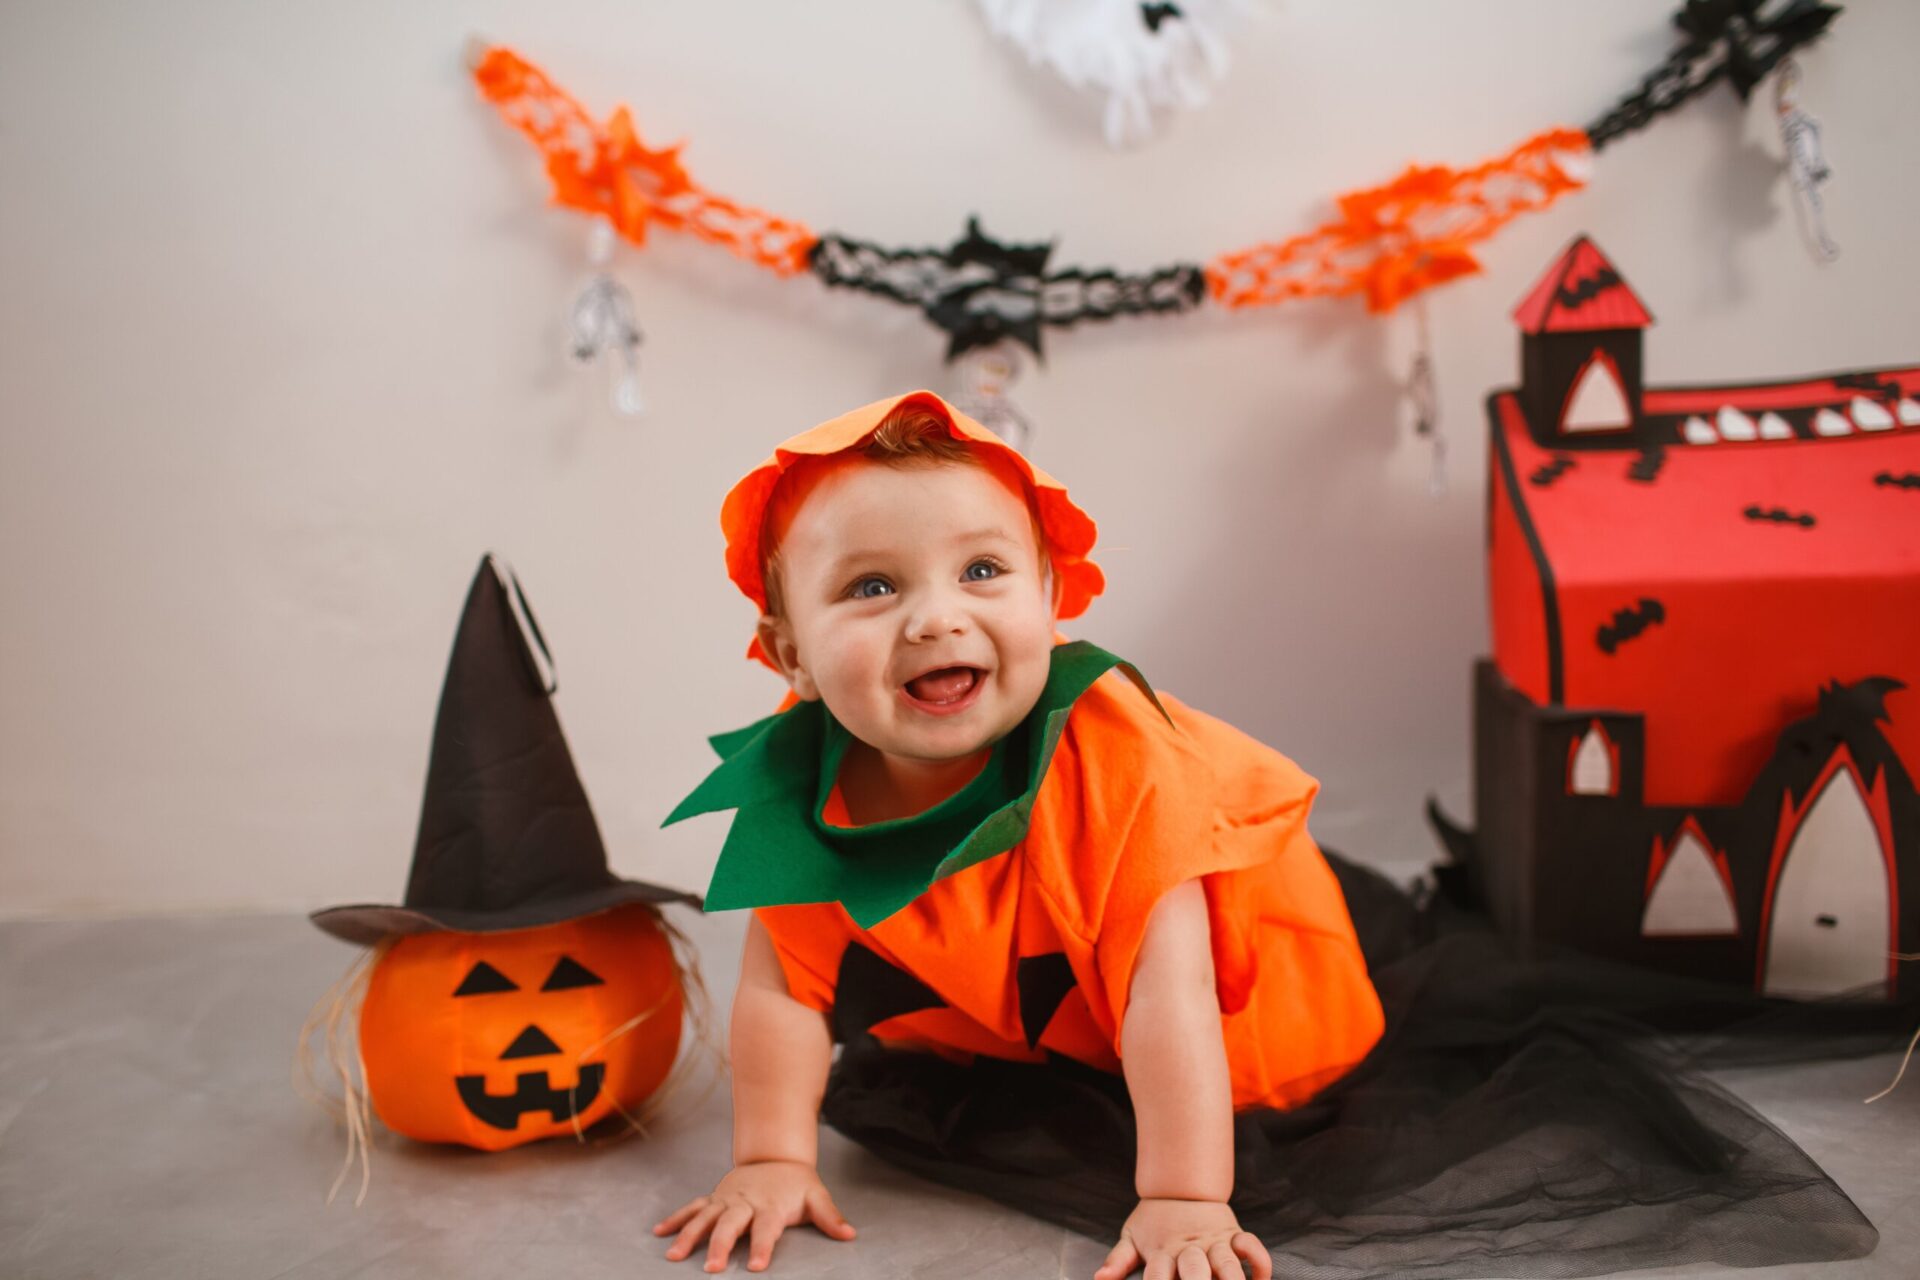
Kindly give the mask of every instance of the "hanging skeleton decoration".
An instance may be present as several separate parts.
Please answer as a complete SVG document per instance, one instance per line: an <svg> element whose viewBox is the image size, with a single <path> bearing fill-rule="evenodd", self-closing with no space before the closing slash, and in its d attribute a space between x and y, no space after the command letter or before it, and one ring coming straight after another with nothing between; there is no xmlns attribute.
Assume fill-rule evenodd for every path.
<svg viewBox="0 0 1920 1280"><path fill-rule="evenodd" d="M1839 249L1827 232L1820 189L1832 176L1824 157L1819 121L1800 105L1799 92L1802 77L1796 60L1789 57L1781 63L1775 85L1775 105L1791 183L1804 232L1817 260L1830 262L1839 256Z"/></svg>
<svg viewBox="0 0 1920 1280"><path fill-rule="evenodd" d="M1431 459L1428 487L1431 496L1437 499L1445 494L1447 488L1446 471L1447 443L1441 427L1431 348L1427 309L1424 297L1416 297L1413 306L1416 328L1416 347L1410 366L1405 389L1413 411L1415 434L1430 443Z"/></svg>
<svg viewBox="0 0 1920 1280"><path fill-rule="evenodd" d="M1031 421L1009 395L1009 389L1022 373L1022 358L1017 347L1008 341L969 350L957 360L958 387L954 399L956 406L1024 454L1030 453L1035 434Z"/></svg>
<svg viewBox="0 0 1920 1280"><path fill-rule="evenodd" d="M1179 3L1139 3L1135 0L977 0L983 15L994 34L1019 46L1033 64L1046 66L1072 87L1106 94L1103 127L1109 145L1116 147L1144 142L1153 134L1155 109L1196 108L1207 103L1210 83L1225 74L1228 61L1224 33L1250 7L1249 0L1183 0Z"/></svg>
<svg viewBox="0 0 1920 1280"><path fill-rule="evenodd" d="M569 315L571 357L579 364L590 365L605 355L613 372L612 404L616 412L635 418L644 412L639 375L639 348L643 340L636 321L630 292L608 270L615 235L612 226L602 219L594 223L587 252L594 273L571 307Z"/></svg>

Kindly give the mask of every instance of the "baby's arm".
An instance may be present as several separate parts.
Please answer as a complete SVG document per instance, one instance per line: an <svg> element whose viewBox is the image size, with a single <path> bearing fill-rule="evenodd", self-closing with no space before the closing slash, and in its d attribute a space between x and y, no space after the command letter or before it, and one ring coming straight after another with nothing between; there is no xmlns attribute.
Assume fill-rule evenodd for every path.
<svg viewBox="0 0 1920 1280"><path fill-rule="evenodd" d="M733 1168L710 1195L696 1198L654 1227L656 1235L679 1233L666 1255L671 1260L685 1259L702 1238L711 1234L705 1270L723 1269L738 1238L750 1231L749 1271L766 1269L775 1243L786 1227L809 1221L834 1239L850 1240L855 1233L836 1208L816 1172L819 1109L831 1060L831 1037L825 1017L792 998L766 929L755 919L750 922L731 1018L731 1058L734 1111Z"/></svg>
<svg viewBox="0 0 1920 1280"><path fill-rule="evenodd" d="M733 1003L730 1031L734 1113L733 1155L736 1166L775 1160L814 1166L817 1157L819 1112L831 1060L832 1046L827 1017L791 997L771 939L756 917L748 925L740 982Z"/></svg>
<svg viewBox="0 0 1920 1280"><path fill-rule="evenodd" d="M1163 896L1150 916L1136 961L1122 1033L1121 1057L1138 1124L1136 1190L1142 1199L1095 1280L1119 1280L1140 1265L1151 1275L1202 1275L1242 1280L1244 1258L1257 1280L1268 1280L1271 1260L1256 1236L1241 1230L1228 1204L1234 1177L1232 1098L1212 961L1209 919L1202 884L1191 879Z"/></svg>

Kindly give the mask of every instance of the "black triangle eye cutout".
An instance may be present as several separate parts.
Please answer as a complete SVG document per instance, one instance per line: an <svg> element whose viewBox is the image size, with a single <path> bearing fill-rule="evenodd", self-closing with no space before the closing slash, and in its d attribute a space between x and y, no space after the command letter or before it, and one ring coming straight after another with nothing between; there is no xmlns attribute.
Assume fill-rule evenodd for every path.
<svg viewBox="0 0 1920 1280"><path fill-rule="evenodd" d="M556 991L604 984L604 980L571 958L562 955L542 987L541 991Z"/></svg>
<svg viewBox="0 0 1920 1280"><path fill-rule="evenodd" d="M501 1060L543 1056L560 1053L561 1049L546 1033L536 1026L529 1024L500 1056Z"/></svg>
<svg viewBox="0 0 1920 1280"><path fill-rule="evenodd" d="M519 990L517 985L495 968L483 960L476 963L453 994L456 998Z"/></svg>

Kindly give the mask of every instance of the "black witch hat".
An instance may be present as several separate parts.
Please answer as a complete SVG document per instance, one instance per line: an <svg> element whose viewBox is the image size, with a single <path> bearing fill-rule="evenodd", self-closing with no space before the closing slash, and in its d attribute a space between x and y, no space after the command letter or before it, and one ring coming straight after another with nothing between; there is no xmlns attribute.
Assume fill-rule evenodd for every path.
<svg viewBox="0 0 1920 1280"><path fill-rule="evenodd" d="M350 905L317 910L310 917L320 929L352 943L370 945L390 936L438 931L491 932L558 923L632 902L701 904L697 895L615 876L551 701L555 686L546 645L512 571L490 555L484 557L470 587L451 655L436 720L413 865L402 905Z"/></svg>

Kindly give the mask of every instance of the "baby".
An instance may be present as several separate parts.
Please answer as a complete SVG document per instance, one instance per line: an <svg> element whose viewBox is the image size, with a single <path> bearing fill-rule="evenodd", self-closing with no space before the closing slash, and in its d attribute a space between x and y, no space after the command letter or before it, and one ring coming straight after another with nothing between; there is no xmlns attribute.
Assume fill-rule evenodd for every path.
<svg viewBox="0 0 1920 1280"><path fill-rule="evenodd" d="M1056 481L933 394L919 391L862 408L792 439L732 489L722 510L730 576L762 611L751 653L784 676L793 694L779 715L713 741L724 762L671 816L738 809L707 900L708 909L753 906L731 1025L734 1169L655 1227L678 1261L706 1240L706 1270L719 1271L744 1241L749 1271L764 1270L784 1229L807 1221L839 1241L855 1236L816 1172L817 1134L836 1042L930 1052L963 1067L980 1059L1122 1075L1139 1133L1132 1172L1137 1203L1095 1280L1270 1276L1268 1251L1235 1220L1234 1110L1297 1105L1359 1063L1381 1033L1381 1014L1336 881L1305 829L1315 783L1279 754L1154 690L1114 655L1057 634L1105 585L1089 555L1096 527Z"/></svg>

